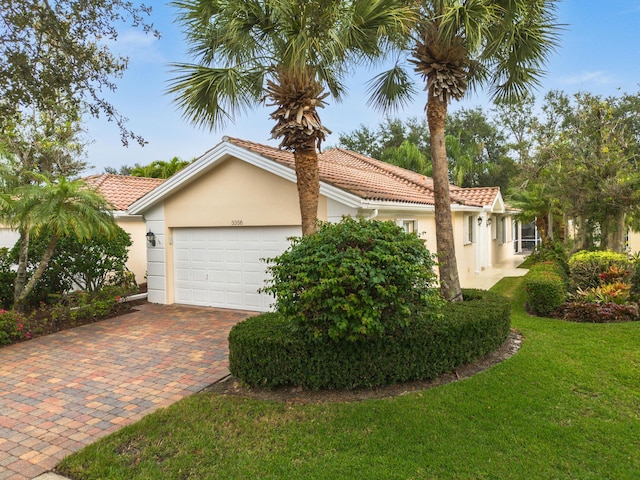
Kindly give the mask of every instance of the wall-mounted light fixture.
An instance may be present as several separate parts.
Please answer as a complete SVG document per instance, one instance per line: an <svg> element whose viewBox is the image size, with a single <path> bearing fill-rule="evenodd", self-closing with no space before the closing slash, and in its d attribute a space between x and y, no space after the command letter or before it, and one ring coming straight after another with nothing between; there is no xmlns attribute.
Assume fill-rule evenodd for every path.
<svg viewBox="0 0 640 480"><path fill-rule="evenodd" d="M154 247L156 246L156 242L155 235L152 231L148 231L146 234L146 237L150 245L150 246Z"/></svg>
<svg viewBox="0 0 640 480"><path fill-rule="evenodd" d="M492 224L492 217L489 217L487 220L487 226L491 226Z"/></svg>
<svg viewBox="0 0 640 480"><path fill-rule="evenodd" d="M478 217L477 222L478 222L478 226L481 226L482 225L482 221L483 221L482 217Z"/></svg>

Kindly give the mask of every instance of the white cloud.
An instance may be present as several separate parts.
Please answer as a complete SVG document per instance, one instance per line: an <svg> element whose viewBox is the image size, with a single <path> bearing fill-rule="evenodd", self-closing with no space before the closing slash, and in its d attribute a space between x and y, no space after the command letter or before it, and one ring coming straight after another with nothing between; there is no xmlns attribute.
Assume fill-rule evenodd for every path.
<svg viewBox="0 0 640 480"><path fill-rule="evenodd" d="M607 85L615 82L613 76L604 71L600 70L598 71L586 72L582 72L578 74L560 77L559 79L561 83L568 85L579 85L586 84Z"/></svg>

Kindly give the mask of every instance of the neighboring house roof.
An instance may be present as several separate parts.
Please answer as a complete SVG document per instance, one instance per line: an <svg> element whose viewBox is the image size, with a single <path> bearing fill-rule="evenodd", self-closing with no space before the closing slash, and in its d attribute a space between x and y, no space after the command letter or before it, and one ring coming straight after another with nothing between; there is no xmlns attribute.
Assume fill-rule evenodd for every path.
<svg viewBox="0 0 640 480"><path fill-rule="evenodd" d="M432 178L380 161L352 151L336 148L318 154L318 165L322 194L340 196L340 200L351 202L352 206L381 202L385 204L410 205L434 207L434 191ZM170 195L174 191L185 186L195 178L212 167L215 163L231 156L242 159L290 180L295 181L295 170L293 153L269 146L231 137L223 137L223 141L170 179L164 185L133 204L130 210L132 214L141 213L147 208ZM473 188L468 189L450 185L451 204L494 210L496 206L500 211L504 209L499 187Z"/></svg>
<svg viewBox="0 0 640 480"><path fill-rule="evenodd" d="M117 211L125 211L134 202L145 195L158 186L164 183L165 179L150 178L109 174L100 174L87 177L83 180L100 192L110 205Z"/></svg>

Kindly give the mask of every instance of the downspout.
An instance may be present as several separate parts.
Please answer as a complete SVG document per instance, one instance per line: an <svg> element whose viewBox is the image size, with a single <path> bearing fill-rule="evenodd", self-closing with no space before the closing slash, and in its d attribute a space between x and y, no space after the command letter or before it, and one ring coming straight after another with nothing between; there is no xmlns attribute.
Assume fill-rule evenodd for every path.
<svg viewBox="0 0 640 480"><path fill-rule="evenodd" d="M371 220L375 219L378 215L378 209L376 208L377 209L373 209L373 211L371 215L367 217L365 217L365 220Z"/></svg>

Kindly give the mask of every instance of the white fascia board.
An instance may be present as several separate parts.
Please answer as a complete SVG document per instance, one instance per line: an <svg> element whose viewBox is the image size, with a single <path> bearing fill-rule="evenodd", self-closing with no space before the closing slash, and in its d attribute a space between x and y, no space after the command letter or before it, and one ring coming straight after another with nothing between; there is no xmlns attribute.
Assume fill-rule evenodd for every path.
<svg viewBox="0 0 640 480"><path fill-rule="evenodd" d="M114 210L116 211L112 211L112 216L113 214L114 219L143 219L143 215L135 215L131 214L127 211L119 210Z"/></svg>
<svg viewBox="0 0 640 480"><path fill-rule="evenodd" d="M359 206L361 209L366 210L393 211L414 212L418 212L422 213L435 211L433 205L410 203L391 201L363 201Z"/></svg>
<svg viewBox="0 0 640 480"><path fill-rule="evenodd" d="M483 207L474 206L457 204L451 204L451 211L454 212L463 212L480 213L484 210Z"/></svg>

